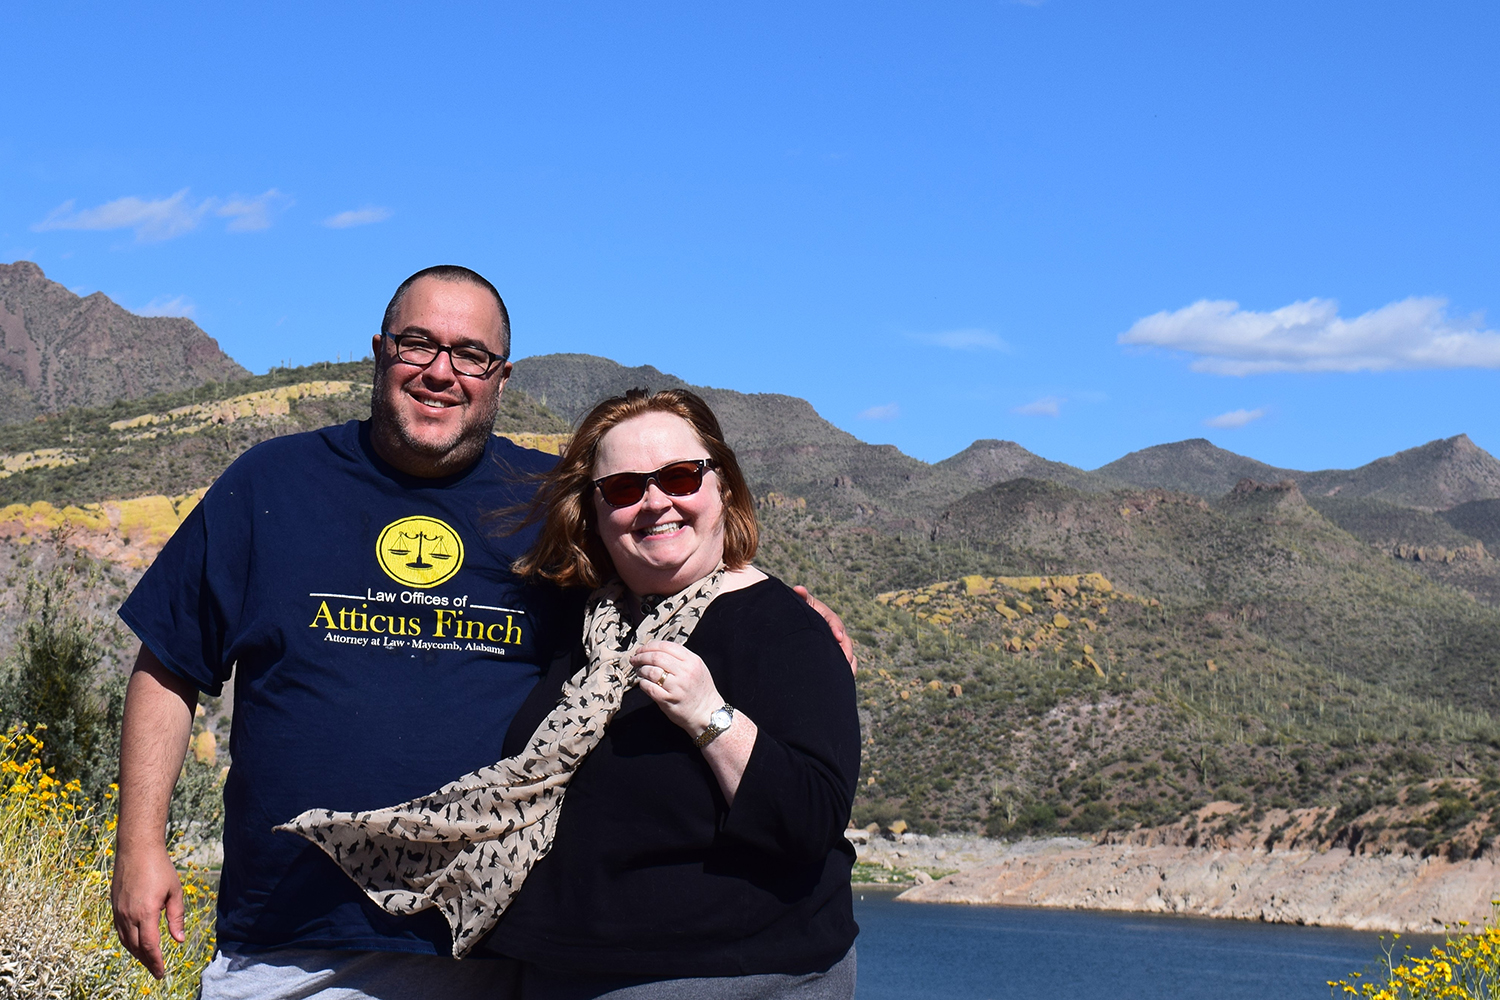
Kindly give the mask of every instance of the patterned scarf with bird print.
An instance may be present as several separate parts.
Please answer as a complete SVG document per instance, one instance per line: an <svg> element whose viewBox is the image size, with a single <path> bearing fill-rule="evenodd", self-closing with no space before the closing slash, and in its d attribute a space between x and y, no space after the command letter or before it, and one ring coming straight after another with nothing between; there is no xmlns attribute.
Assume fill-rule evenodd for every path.
<svg viewBox="0 0 1500 1000"><path fill-rule="evenodd" d="M391 807L350 813L313 808L275 829L301 835L327 853L379 907L398 916L438 906L451 928L453 957L461 958L495 925L533 867L550 849L569 778L598 742L626 692L639 681L629 659L636 648L652 639L684 643L724 584L725 570L722 563L713 573L647 609L639 624L631 627L622 609L632 596L617 579L591 594L585 612L583 640L587 663L564 684L558 702L532 736L526 751L466 775L429 794Z"/></svg>

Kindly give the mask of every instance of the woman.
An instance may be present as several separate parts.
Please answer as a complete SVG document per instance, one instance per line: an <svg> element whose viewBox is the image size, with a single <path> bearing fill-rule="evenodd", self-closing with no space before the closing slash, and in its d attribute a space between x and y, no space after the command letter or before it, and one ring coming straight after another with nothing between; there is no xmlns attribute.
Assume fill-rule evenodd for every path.
<svg viewBox="0 0 1500 1000"><path fill-rule="evenodd" d="M454 929L455 954L465 954L503 910L499 926L480 947L522 961L522 996L853 997L855 933L849 884L853 852L844 837L859 764L859 732L850 670L826 623L786 586L750 566L757 539L753 502L711 409L689 391L633 392L595 406L538 492L541 538L516 569L567 586L592 586L581 648L556 662L511 725L505 760L401 808L356 815L306 814L287 826L322 845L386 908L396 913L440 905Z"/></svg>
<svg viewBox="0 0 1500 1000"><path fill-rule="evenodd" d="M849 668L825 623L784 585L749 565L757 540L753 501L716 420L704 401L683 390L635 392L603 402L588 415L539 494L545 518L540 541L517 568L568 585L596 586L617 575L626 587L624 614L639 617L643 597L678 594L724 567L723 582L686 643L647 641L630 656L641 682L624 699L598 746L575 773L550 854L535 866L488 947L528 963L527 981L558 987L561 970L582 969L598 977L708 977L781 973L771 990L802 974L823 972L851 955L845 970L851 991L854 926L849 888L853 852L844 837L859 761L859 733ZM512 724L508 753L554 700L563 677L582 664L581 649L574 661L554 668ZM607 983L580 983L584 995ZM729 705L733 716L713 718Z"/></svg>

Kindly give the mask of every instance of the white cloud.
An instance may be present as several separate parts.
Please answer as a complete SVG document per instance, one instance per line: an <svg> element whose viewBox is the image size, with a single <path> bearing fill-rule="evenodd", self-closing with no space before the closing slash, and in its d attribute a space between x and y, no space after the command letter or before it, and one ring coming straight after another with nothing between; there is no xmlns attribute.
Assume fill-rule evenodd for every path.
<svg viewBox="0 0 1500 1000"><path fill-rule="evenodd" d="M1252 410L1239 409L1227 412L1205 420L1204 424L1211 427L1227 429L1241 428L1265 416L1267 411L1262 408Z"/></svg>
<svg viewBox="0 0 1500 1000"><path fill-rule="evenodd" d="M366 206L361 208L338 213L323 220L322 224L328 228L343 229L381 222L391 217L393 213L389 208L378 206Z"/></svg>
<svg viewBox="0 0 1500 1000"><path fill-rule="evenodd" d="M249 198L234 195L216 208L215 215L231 219L225 229L230 232L247 232L264 230L270 228L272 214L290 207L291 199L273 188L257 196Z"/></svg>
<svg viewBox="0 0 1500 1000"><path fill-rule="evenodd" d="M172 297L160 296L154 299L141 309L133 310L137 315L145 317L178 317L191 318L195 316L196 304L184 296L179 295Z"/></svg>
<svg viewBox="0 0 1500 1000"><path fill-rule="evenodd" d="M874 420L891 420L897 418L901 412L898 403L887 404L874 406L861 411L858 415L859 419Z"/></svg>
<svg viewBox="0 0 1500 1000"><path fill-rule="evenodd" d="M134 196L123 197L94 208L76 209L76 201L65 202L31 227L33 231L66 230L102 231L132 229L138 242L157 242L181 236L196 229L207 214L229 219L225 229L230 232L248 232L270 228L273 213L289 206L292 200L273 188L260 195L248 198L237 195L222 199L212 197L196 200L189 197L189 189L185 188L166 198L149 200Z"/></svg>
<svg viewBox="0 0 1500 1000"><path fill-rule="evenodd" d="M1323 299L1302 300L1270 312L1242 311L1236 302L1202 300L1175 312L1161 312L1139 320L1118 338L1119 343L1167 348L1194 355L1192 370L1227 375L1244 375L1274 372L1342 372L1471 367L1500 368L1500 333L1483 329L1480 317L1449 318L1446 299L1414 297L1395 302L1348 320L1340 318L1336 301Z"/></svg>
<svg viewBox="0 0 1500 1000"><path fill-rule="evenodd" d="M69 200L53 210L45 219L31 227L35 231L62 230L100 230L133 229L139 242L154 242L182 235L196 228L203 215L212 205L212 199L195 204L189 201L188 189L184 188L169 197L150 201L133 196L125 197L91 209L75 210L75 201Z"/></svg>
<svg viewBox="0 0 1500 1000"><path fill-rule="evenodd" d="M1066 400L1060 397L1052 396L1045 396L1027 404L1013 408L1013 412L1021 415L1034 416L1046 416L1055 417L1059 416L1061 406Z"/></svg>
<svg viewBox="0 0 1500 1000"><path fill-rule="evenodd" d="M921 342L956 350L1005 350L1009 348L1004 340L994 333L978 328L966 328L934 333L912 334L913 338Z"/></svg>

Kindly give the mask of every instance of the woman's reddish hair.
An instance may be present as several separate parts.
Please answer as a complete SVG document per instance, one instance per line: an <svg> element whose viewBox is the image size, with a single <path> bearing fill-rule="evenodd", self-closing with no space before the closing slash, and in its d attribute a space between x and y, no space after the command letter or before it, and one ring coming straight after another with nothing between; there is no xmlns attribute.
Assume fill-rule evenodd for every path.
<svg viewBox="0 0 1500 1000"><path fill-rule="evenodd" d="M544 475L525 522L542 524L536 544L512 566L520 576L539 576L562 586L597 587L616 574L614 564L598 534L592 494L595 489L593 472L600 442L608 431L629 419L648 413L668 413L687 422L708 452L720 486L724 512L724 563L732 570L748 564L758 548L758 528L753 501L732 449L726 443L718 420L704 399L687 390L671 389L654 392L633 388L624 394L601 401L583 418L553 469Z"/></svg>

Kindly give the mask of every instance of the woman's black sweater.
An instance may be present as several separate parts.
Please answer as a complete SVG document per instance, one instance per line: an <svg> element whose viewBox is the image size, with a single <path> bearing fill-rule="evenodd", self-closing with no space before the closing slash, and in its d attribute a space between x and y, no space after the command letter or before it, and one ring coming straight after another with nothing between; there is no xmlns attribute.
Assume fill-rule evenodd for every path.
<svg viewBox="0 0 1500 1000"><path fill-rule="evenodd" d="M854 853L844 836L861 760L852 671L824 621L779 580L770 579L714 599L686 644L706 662L724 699L758 726L758 735L732 807L727 804L709 767L686 733L670 721L639 687L628 692L597 747L575 773L567 790L551 852L534 867L486 947L557 970L588 974L675 977L814 972L826 969L843 957L856 936L849 882ZM553 665L513 721L505 745L506 756L520 752L557 698L563 683L583 663L581 650Z"/></svg>

